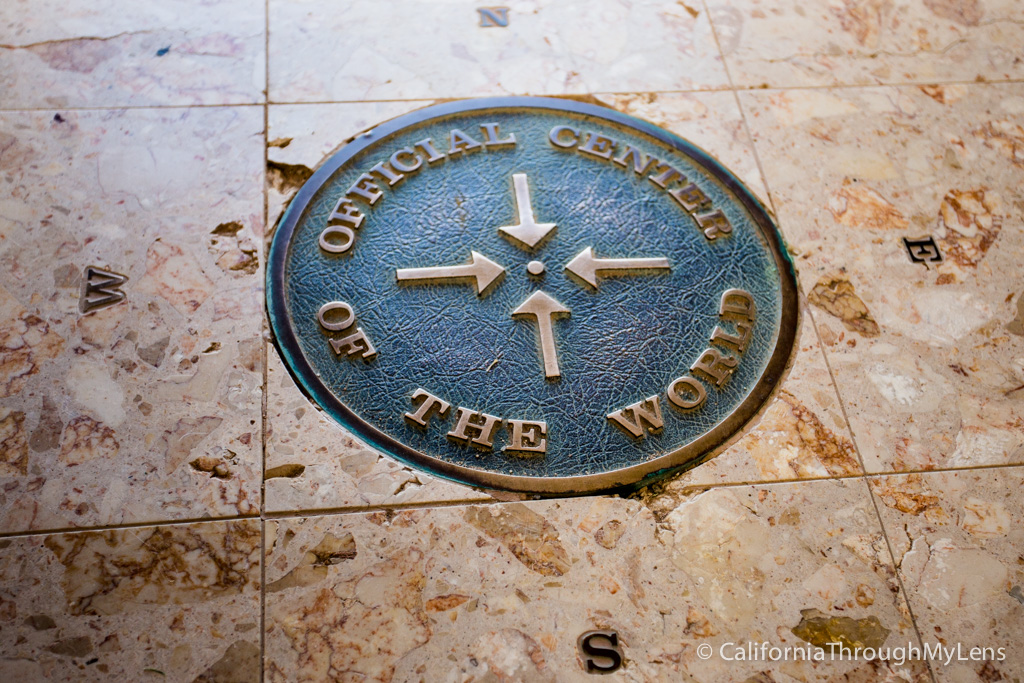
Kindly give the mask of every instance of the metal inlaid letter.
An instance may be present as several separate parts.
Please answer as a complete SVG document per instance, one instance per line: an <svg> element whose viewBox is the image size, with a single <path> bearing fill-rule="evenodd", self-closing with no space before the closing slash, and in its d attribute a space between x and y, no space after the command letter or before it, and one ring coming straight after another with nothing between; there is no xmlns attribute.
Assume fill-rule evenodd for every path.
<svg viewBox="0 0 1024 683"><path fill-rule="evenodd" d="M332 225L339 222L346 223L352 228L359 228L362 224L365 217L362 212L353 205L350 199L344 196L339 199L331 213L328 217L328 225Z"/></svg>
<svg viewBox="0 0 1024 683"><path fill-rule="evenodd" d="M127 276L122 275L93 266L89 266L85 268L80 298L80 312L85 314L111 306L125 300L126 294L118 288L128 280Z"/></svg>
<svg viewBox="0 0 1024 683"><path fill-rule="evenodd" d="M347 194L354 194L366 201L372 206L384 195L379 187L374 183L374 178L370 175L364 172L349 189Z"/></svg>
<svg viewBox="0 0 1024 683"><path fill-rule="evenodd" d="M377 356L377 352L362 327L358 327L354 333L340 339L330 339L329 342L334 351L338 355L345 355L351 357L361 357L365 360L371 360Z"/></svg>
<svg viewBox="0 0 1024 683"><path fill-rule="evenodd" d="M317 318L319 323L325 330L334 331L341 331L347 329L353 325L355 321L355 316L353 310L350 305L344 302L336 301L326 303L318 309ZM340 320L336 319L332 320L327 319L328 314L332 313L339 310L344 312ZM333 318L337 317L332 315Z"/></svg>
<svg viewBox="0 0 1024 683"><path fill-rule="evenodd" d="M708 377L717 387L721 387L730 376L738 364L738 359L725 355L713 348L705 350L691 368L691 371L700 372Z"/></svg>
<svg viewBox="0 0 1024 683"><path fill-rule="evenodd" d="M732 231L732 227L727 218L721 210L716 210L709 213L694 215L695 219L709 241L712 241L723 235L729 235Z"/></svg>
<svg viewBox="0 0 1024 683"><path fill-rule="evenodd" d="M615 672L621 668L623 661L623 655L616 632L609 630L595 630L586 632L579 637L578 646L580 657L587 673L596 674L607 674Z"/></svg>
<svg viewBox="0 0 1024 683"><path fill-rule="evenodd" d="M535 453L542 454L546 453L547 447L547 423L542 421L538 422L521 420L510 420L506 421L510 436L507 450L523 453L531 454Z"/></svg>
<svg viewBox="0 0 1024 683"><path fill-rule="evenodd" d="M669 193L686 211L691 212L695 211L711 201L702 190L693 183L690 183L682 187L669 191Z"/></svg>
<svg viewBox="0 0 1024 683"><path fill-rule="evenodd" d="M347 226L332 226L324 230L319 237L318 243L321 249L329 253L338 254L347 252L354 245L355 234L351 228Z"/></svg>
<svg viewBox="0 0 1024 683"><path fill-rule="evenodd" d="M480 413L464 407L458 407L456 417L456 426L447 434L448 438L464 445L470 445L485 449L493 449L493 441L496 428L500 424L501 418L484 413Z"/></svg>
<svg viewBox="0 0 1024 683"><path fill-rule="evenodd" d="M577 129L567 126L557 126L552 128L549 134L549 141L555 146L562 149L570 149L576 146L581 132ZM563 133L567 133L571 135L571 139L565 140Z"/></svg>
<svg viewBox="0 0 1024 683"><path fill-rule="evenodd" d="M480 125L484 133L484 145L489 147L506 146L512 146L516 144L516 139L514 134L510 133L507 137L503 139L499 137L498 127L498 123L486 123Z"/></svg>
<svg viewBox="0 0 1024 683"><path fill-rule="evenodd" d="M478 150L482 148L482 144L464 132L458 129L452 129L450 132L450 149L447 151L449 156L464 152L469 152Z"/></svg>
<svg viewBox="0 0 1024 683"><path fill-rule="evenodd" d="M738 317L753 322L756 316L756 307L752 295L747 291L740 289L727 289L721 297L719 317Z"/></svg>
<svg viewBox="0 0 1024 683"><path fill-rule="evenodd" d="M631 436L637 439L645 438L648 432L657 433L661 431L664 425L660 408L660 398L655 395L607 415L608 420L622 429Z"/></svg>
<svg viewBox="0 0 1024 683"><path fill-rule="evenodd" d="M482 7L477 9L480 16L479 27L506 27L510 24L508 15L509 8L505 7Z"/></svg>
<svg viewBox="0 0 1024 683"><path fill-rule="evenodd" d="M675 380L669 387L667 391L667 396L670 403L679 408L685 410L691 410L700 407L704 402L706 398L706 391L703 385L697 380L689 376L684 376ZM692 395L692 398L684 398L684 393L687 395Z"/></svg>
<svg viewBox="0 0 1024 683"><path fill-rule="evenodd" d="M615 141L604 136L588 131L586 141L579 146L579 151L605 160L610 159L614 149Z"/></svg>
<svg viewBox="0 0 1024 683"><path fill-rule="evenodd" d="M613 159L615 163L625 168L630 166L630 162L635 173L639 175L643 174L654 165L661 165L659 160L644 153L631 146L627 146L625 150L618 156Z"/></svg>
<svg viewBox="0 0 1024 683"><path fill-rule="evenodd" d="M446 416L450 408L450 404L420 387L412 394L411 401L415 404L419 402L417 410L413 413L405 413L404 418L411 424L424 429L428 427L431 419L436 415L442 418Z"/></svg>
<svg viewBox="0 0 1024 683"><path fill-rule="evenodd" d="M920 238L902 238L906 250L910 259L913 263L942 262L943 258L938 246L932 236L927 236Z"/></svg>

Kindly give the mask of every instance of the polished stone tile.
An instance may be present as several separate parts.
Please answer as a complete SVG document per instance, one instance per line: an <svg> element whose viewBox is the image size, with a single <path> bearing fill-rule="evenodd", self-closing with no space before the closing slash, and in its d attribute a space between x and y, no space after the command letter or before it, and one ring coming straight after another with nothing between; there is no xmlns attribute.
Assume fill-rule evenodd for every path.
<svg viewBox="0 0 1024 683"><path fill-rule="evenodd" d="M78 0L6 0L0 7L0 108L47 108L256 103L262 101L265 78L264 2L256 0L180 0L172 5L154 0L117 0L103 4Z"/></svg>
<svg viewBox="0 0 1024 683"><path fill-rule="evenodd" d="M259 509L261 455L262 283L257 246L262 238L262 111L249 107L0 114L0 312L0 531L40 530L257 513ZM79 311L83 272L92 265L127 276L124 302L83 315Z"/></svg>
<svg viewBox="0 0 1024 683"><path fill-rule="evenodd" d="M705 12L683 4L641 0L625 3L540 0L514 0L508 3L508 27L482 27L477 3L453 1L426 3L404 0L389 3L386 9L377 4L350 0L341 3L315 0L300 3L274 0L269 3L270 101L277 102L350 101L462 97L516 94L549 94L716 89L729 86Z"/></svg>
<svg viewBox="0 0 1024 683"><path fill-rule="evenodd" d="M1018 646L1024 634L1024 571L1021 551L1024 546L1024 505L1018 493L1024 485L1024 468L996 468L968 471L928 473L873 478L870 483L880 503L880 514L893 546L899 572L924 643L959 649L950 659L948 651L933 667L938 680L959 682L1013 680L1024 668L1024 655ZM990 648L990 652L970 652L974 648Z"/></svg>
<svg viewBox="0 0 1024 683"><path fill-rule="evenodd" d="M1021 21L1020 5L1013 0L894 0L845 0L841 2L811 3L788 0L777 2L744 2L740 0L707 0L712 23L735 86L786 87L866 84L929 83L948 81L996 81L1021 78L1024 73L1019 47L1024 41L1024 25Z"/></svg>
<svg viewBox="0 0 1024 683"><path fill-rule="evenodd" d="M927 672L920 663L900 667L879 662L725 662L717 653L728 643L761 642L806 647L808 642L906 643L915 637L865 482L854 480L715 489L685 498L662 496L640 501L605 498L441 508L282 520L267 522L266 673L268 681L349 677L373 680L586 680L576 648L577 636L595 627L617 630L626 660L623 680L741 680L760 675L776 681L823 680L842 673L872 681L886 673L901 680L926 681ZM710 644L716 654L706 661L697 654L699 645Z"/></svg>
<svg viewBox="0 0 1024 683"><path fill-rule="evenodd" d="M0 671L8 681L147 681L256 681L260 671L260 521L246 520L22 537L0 541Z"/></svg>
<svg viewBox="0 0 1024 683"><path fill-rule="evenodd" d="M492 500L487 494L469 487L433 477L422 471L409 468L365 444L314 406L302 393L284 366L276 349L268 344L267 357L267 396L264 504L267 512L348 508L447 501Z"/></svg>
<svg viewBox="0 0 1024 683"><path fill-rule="evenodd" d="M1022 387L1024 383L1024 337L1021 282L1008 274L1017 272L1024 253L1022 186L1024 179L1024 87L1018 83L743 93L741 97L784 234L796 252L801 279L867 471L902 471L1024 462ZM903 239L931 238L944 257L943 263L912 262Z"/></svg>
<svg viewBox="0 0 1024 683"><path fill-rule="evenodd" d="M375 102L340 104L274 105L268 107L267 187L268 225L274 227L294 194L328 156L340 148L358 134L398 116L431 104L430 100L402 102Z"/></svg>
<svg viewBox="0 0 1024 683"><path fill-rule="evenodd" d="M710 461L660 484L660 490L673 492L714 485L855 476L864 473L810 317L805 309L790 368L777 393L744 432Z"/></svg>

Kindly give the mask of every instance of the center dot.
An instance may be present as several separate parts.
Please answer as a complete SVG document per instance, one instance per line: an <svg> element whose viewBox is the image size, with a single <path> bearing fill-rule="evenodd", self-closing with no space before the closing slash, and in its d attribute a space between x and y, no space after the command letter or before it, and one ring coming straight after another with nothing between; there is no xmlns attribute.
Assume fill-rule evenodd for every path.
<svg viewBox="0 0 1024 683"><path fill-rule="evenodd" d="M542 275L545 271L545 266L542 262L534 260L530 262L527 266L527 270L529 274L534 276L538 276Z"/></svg>

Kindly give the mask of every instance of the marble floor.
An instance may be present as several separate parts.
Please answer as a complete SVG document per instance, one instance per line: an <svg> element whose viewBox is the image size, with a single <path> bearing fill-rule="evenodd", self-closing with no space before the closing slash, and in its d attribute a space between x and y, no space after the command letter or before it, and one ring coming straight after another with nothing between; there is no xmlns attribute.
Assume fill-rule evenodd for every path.
<svg viewBox="0 0 1024 683"><path fill-rule="evenodd" d="M258 0L4 0L0 8L0 667L3 680L232 681L585 681L576 637L591 629L613 629L620 638L625 664L609 681L1014 681L1024 674L1024 422L1024 10L1018 0L678 0L507 0L506 27L459 0ZM529 500L441 481L382 457L322 416L296 388L269 339L263 312L263 249L284 207L324 156L373 124L442 99L501 94L564 95L596 101L667 128L705 148L745 181L775 216L799 269L802 314L795 360L783 385L759 421L711 462L632 496ZM127 276L125 301L83 316L78 293L89 265ZM880 649L876 658L778 659L744 652L762 644L821 653L840 643ZM931 248L943 262L914 261ZM909 251L903 238L929 242Z"/></svg>

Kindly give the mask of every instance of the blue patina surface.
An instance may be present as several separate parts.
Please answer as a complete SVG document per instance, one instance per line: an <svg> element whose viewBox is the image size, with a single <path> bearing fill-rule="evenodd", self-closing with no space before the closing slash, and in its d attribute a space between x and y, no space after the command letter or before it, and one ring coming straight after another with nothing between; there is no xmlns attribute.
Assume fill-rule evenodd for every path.
<svg viewBox="0 0 1024 683"><path fill-rule="evenodd" d="M394 441L439 461L494 473L533 477L572 477L616 471L675 452L725 420L752 393L777 349L784 308L781 282L793 276L770 248L750 211L751 198L737 202L737 193L686 151L692 148L680 140L674 149L649 133L647 124L628 125L578 112L523 108L454 112L438 120L414 121L392 133L361 138L362 152L342 151L310 181L290 208L274 241L268 276L269 311L275 335L297 343L280 345L286 362L306 391L338 420L367 436L366 424L385 437L369 437L378 448L402 458ZM324 253L317 244L330 212L361 174L399 149L430 137L445 152L450 129L457 128L480 140L483 123L498 123L502 135L515 134L517 144L458 155L409 175L385 194L372 208L360 205L367 215L352 249L341 256ZM554 125L571 125L632 145L672 164L700 187L734 227L730 235L709 242L688 213L648 179L618 165L550 144L548 134ZM688 370L708 344L719 317L720 294L731 287L749 291L757 304L757 318L750 341L733 376L719 389L709 387L705 405L685 414L664 401L666 386ZM403 418L418 387L452 403L507 419L544 420L548 426L547 454L527 459L502 451L508 432L502 427L492 452L466 447L445 438L454 420L434 420L427 432L412 428ZM467 263L472 249L505 267L505 277L482 298L467 284L399 285L396 269ZM571 310L570 317L553 322L562 378L549 381L541 371L535 322L513 319L510 313L539 288ZM379 353L369 362L335 356L315 314L327 301L347 301ZM587 246L599 257L668 257L672 271L603 278L596 292L565 275L564 266ZM511 175L526 173L537 222L557 224L556 232L533 253L500 236L497 228L519 222ZM660 394L665 429L636 441L612 425L606 415L654 394ZM532 259L546 264L546 275L531 278L525 268ZM347 410L340 410L325 394L332 394Z"/></svg>

